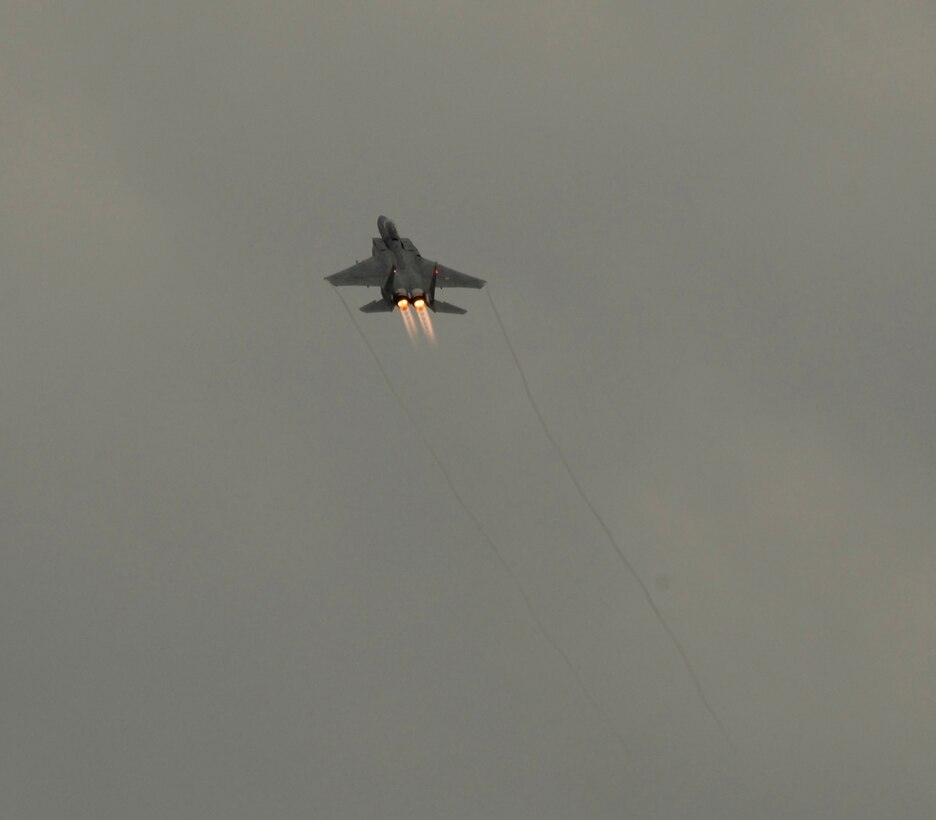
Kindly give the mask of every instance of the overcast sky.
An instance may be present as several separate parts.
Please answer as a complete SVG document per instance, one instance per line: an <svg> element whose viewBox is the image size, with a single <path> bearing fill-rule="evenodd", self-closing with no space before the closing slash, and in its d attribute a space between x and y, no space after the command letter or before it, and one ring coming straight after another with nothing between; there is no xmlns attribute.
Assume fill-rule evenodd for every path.
<svg viewBox="0 0 936 820"><path fill-rule="evenodd" d="M922 818L936 815L936 232L936 9L926 0L642 2L91 2L0 1L0 815L12 818L752 818ZM486 279L545 418L582 484L680 640L740 755L733 756L645 599L579 498L532 412L484 291L447 291L469 314L434 317L438 345L410 341L398 314L356 316L421 430L411 425L324 277L366 256L382 212L430 258ZM428 440L523 591L454 497L422 438ZM354 309L375 291L341 291Z"/></svg>

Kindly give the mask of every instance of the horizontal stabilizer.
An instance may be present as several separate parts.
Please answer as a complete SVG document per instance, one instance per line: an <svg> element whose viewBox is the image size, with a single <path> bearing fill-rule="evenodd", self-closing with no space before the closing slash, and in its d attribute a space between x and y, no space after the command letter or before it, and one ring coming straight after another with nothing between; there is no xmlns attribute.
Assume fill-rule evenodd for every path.
<svg viewBox="0 0 936 820"><path fill-rule="evenodd" d="M360 307L360 312L369 313L390 312L393 308L383 299L379 299L366 304Z"/></svg>
<svg viewBox="0 0 936 820"><path fill-rule="evenodd" d="M443 301L436 300L430 307L436 312L442 313L459 314L465 314L468 310Z"/></svg>

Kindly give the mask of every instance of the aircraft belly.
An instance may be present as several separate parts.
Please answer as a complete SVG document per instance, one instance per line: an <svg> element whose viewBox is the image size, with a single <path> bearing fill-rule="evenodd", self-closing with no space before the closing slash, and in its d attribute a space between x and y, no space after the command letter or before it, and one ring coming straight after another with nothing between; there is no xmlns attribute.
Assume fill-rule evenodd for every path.
<svg viewBox="0 0 936 820"><path fill-rule="evenodd" d="M395 278L395 286L403 288L410 292L416 289L427 289L429 284L423 280L425 278L416 263L416 259L410 254L406 254L403 260L404 264L403 268L398 268Z"/></svg>
<svg viewBox="0 0 936 820"><path fill-rule="evenodd" d="M399 272L395 278L395 287L406 289L409 293L417 289L426 289L420 278L409 273L402 275Z"/></svg>

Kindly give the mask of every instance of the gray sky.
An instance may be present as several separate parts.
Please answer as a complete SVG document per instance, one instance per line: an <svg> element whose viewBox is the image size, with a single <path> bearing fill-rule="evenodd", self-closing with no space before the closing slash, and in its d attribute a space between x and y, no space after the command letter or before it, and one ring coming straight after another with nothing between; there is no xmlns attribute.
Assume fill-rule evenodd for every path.
<svg viewBox="0 0 936 820"><path fill-rule="evenodd" d="M928 2L494 3L69 3L0 1L0 385L0 658L0 815L27 818L485 817L918 818L936 814L936 550L936 277L936 107L936 13ZM538 630L512 580L458 504L322 277L367 255L379 212L389 214L425 255L487 280L548 422L585 487L677 634L743 758L733 759L647 604L577 497L531 412L484 293L454 292L469 315L435 317L439 346L411 345L397 315L358 319L464 498L488 530L549 633L576 665L588 696ZM355 308L375 292L343 291Z"/></svg>

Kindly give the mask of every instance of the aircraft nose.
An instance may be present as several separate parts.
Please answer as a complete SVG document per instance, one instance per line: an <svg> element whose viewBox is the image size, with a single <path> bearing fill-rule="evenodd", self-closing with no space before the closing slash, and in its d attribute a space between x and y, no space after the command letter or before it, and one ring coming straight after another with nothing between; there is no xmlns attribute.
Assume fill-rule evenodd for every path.
<svg viewBox="0 0 936 820"><path fill-rule="evenodd" d="M383 215L378 217L378 230L382 238L386 240L398 238L397 230L394 224L390 219Z"/></svg>

